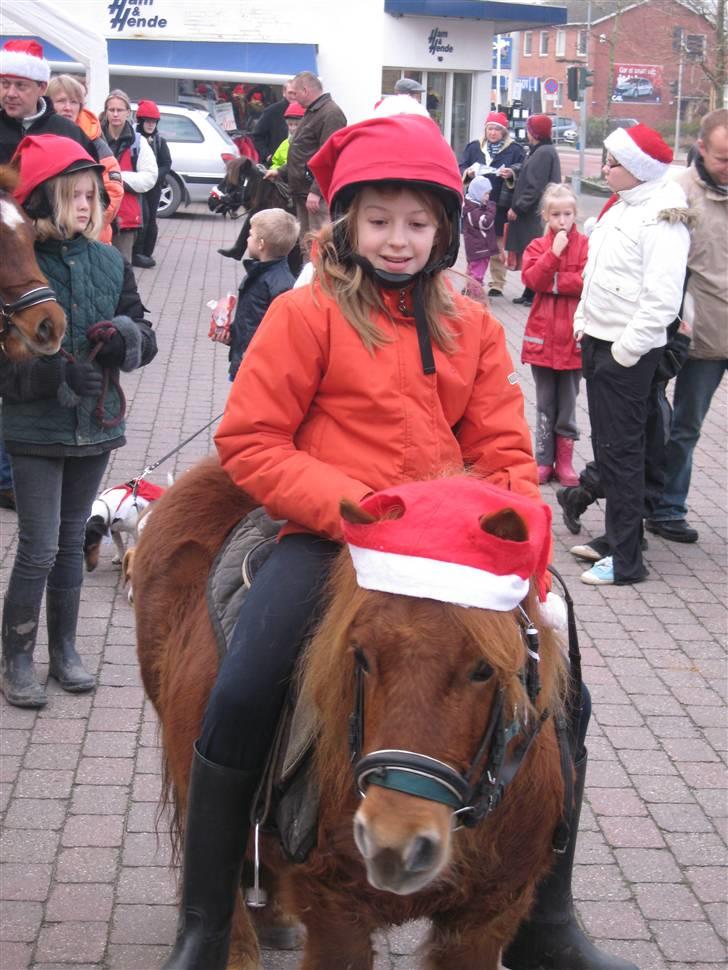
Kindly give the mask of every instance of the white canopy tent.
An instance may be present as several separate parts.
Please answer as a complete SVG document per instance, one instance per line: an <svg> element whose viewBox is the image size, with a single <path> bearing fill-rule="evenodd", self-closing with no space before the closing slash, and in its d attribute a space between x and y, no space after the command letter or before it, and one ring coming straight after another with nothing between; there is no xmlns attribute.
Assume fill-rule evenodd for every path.
<svg viewBox="0 0 728 970"><path fill-rule="evenodd" d="M13 23L33 35L39 36L71 55L86 68L88 93L87 106L96 113L102 110L104 101L109 89L109 75L107 45L106 39L99 33L71 19L56 6L44 0L2 0L2 31L10 34Z"/></svg>

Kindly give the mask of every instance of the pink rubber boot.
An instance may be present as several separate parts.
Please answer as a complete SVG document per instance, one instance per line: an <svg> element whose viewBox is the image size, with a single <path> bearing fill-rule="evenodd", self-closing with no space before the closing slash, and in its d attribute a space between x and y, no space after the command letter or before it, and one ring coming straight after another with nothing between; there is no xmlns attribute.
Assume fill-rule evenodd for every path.
<svg viewBox="0 0 728 970"><path fill-rule="evenodd" d="M554 468L551 466L538 465L537 468L539 485L543 485L547 483L552 479L554 472Z"/></svg>
<svg viewBox="0 0 728 970"><path fill-rule="evenodd" d="M555 474L559 482L564 486L575 486L579 484L579 478L573 467L573 458L574 440L558 436L556 438L556 451Z"/></svg>

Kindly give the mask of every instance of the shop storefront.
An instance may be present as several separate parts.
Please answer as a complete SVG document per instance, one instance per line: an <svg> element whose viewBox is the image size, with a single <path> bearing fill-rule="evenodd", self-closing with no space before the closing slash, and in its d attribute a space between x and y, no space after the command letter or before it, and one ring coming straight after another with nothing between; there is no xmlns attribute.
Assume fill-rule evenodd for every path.
<svg viewBox="0 0 728 970"><path fill-rule="evenodd" d="M566 9L492 0L361 0L346 4L334 0L210 0L204 3L194 0L55 0L56 9L77 22L84 22L108 41L109 87L123 87L132 98L148 97L163 103L183 101L215 104L226 125L251 127L263 107L280 96L283 83L301 69L316 72L352 122L366 116L381 96L391 94L398 77L410 76L423 83L428 111L456 150L481 133L483 120L490 108L493 81L492 36L524 28L564 23ZM55 71L84 69L72 57L40 38ZM3 33L7 36L14 30L8 17L3 17Z"/></svg>

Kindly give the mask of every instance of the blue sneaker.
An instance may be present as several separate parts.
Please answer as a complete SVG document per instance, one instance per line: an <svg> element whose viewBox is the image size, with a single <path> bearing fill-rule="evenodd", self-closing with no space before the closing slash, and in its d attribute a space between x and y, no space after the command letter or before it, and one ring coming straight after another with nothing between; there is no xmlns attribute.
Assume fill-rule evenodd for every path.
<svg viewBox="0 0 728 970"><path fill-rule="evenodd" d="M615 581L614 576L613 559L610 555L597 561L592 568L584 572L580 577L582 582L589 585L613 585Z"/></svg>

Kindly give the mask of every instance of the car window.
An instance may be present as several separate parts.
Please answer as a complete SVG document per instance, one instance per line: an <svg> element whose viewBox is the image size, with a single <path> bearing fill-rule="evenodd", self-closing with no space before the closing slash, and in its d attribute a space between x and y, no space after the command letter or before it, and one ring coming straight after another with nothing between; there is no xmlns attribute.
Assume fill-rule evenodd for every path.
<svg viewBox="0 0 728 970"><path fill-rule="evenodd" d="M160 134L168 141L175 142L200 143L204 141L204 136L195 123L187 117L162 113L160 118L159 129Z"/></svg>
<svg viewBox="0 0 728 970"><path fill-rule="evenodd" d="M230 145L235 146L235 143L229 135L219 124L212 114L207 114L206 117L207 121L213 126L224 141Z"/></svg>

